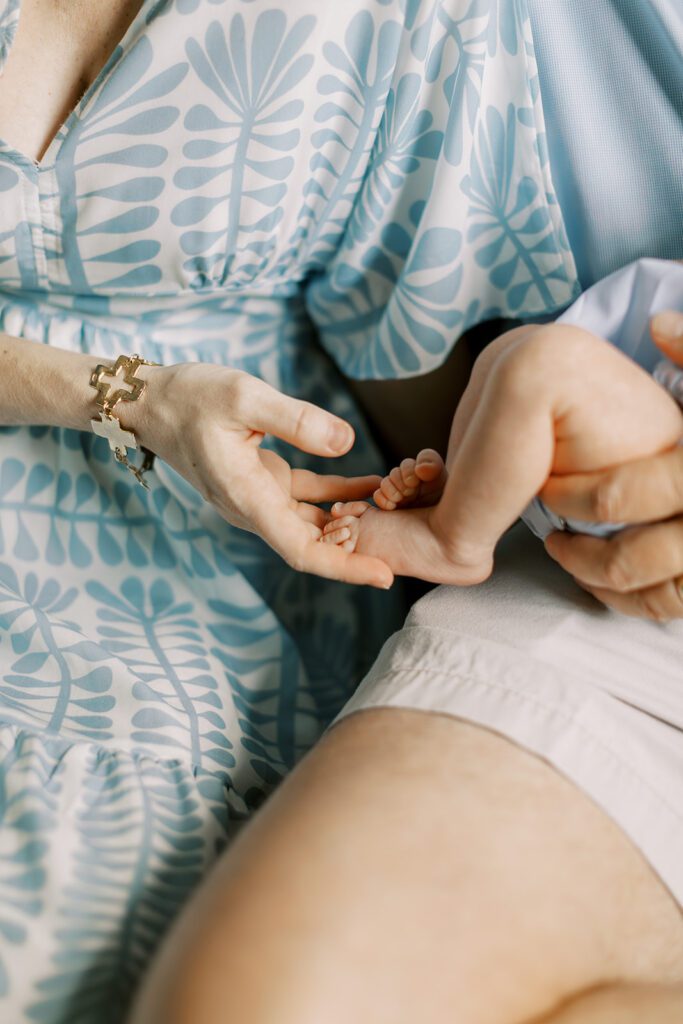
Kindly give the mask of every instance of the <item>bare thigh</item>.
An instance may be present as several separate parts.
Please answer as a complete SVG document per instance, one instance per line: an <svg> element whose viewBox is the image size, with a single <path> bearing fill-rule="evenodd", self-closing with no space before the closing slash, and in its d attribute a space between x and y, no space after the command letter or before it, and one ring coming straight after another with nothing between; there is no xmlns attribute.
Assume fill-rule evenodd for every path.
<svg viewBox="0 0 683 1024"><path fill-rule="evenodd" d="M546 763L490 731L441 714L387 708L356 713L337 724L285 781L225 855L186 912L150 976L134 1024L215 1024L243 1020L255 1024L444 1024L514 1024L543 1016L578 992L613 982L667 984L683 981L683 920L678 906L631 842L594 803Z"/></svg>

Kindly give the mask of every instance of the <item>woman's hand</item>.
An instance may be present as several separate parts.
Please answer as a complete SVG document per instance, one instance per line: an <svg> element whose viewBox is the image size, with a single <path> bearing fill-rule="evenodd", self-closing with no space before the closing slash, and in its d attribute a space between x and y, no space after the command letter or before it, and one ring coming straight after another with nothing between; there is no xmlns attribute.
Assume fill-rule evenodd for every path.
<svg viewBox="0 0 683 1024"><path fill-rule="evenodd" d="M551 478L541 494L543 501L560 515L595 521L641 523L646 525L629 528L606 540L560 532L552 534L546 540L547 552L587 590L603 603L627 615L665 621L683 617L683 445L663 454L629 463L603 473ZM653 340L671 361L683 366L683 314L667 311L652 318L650 326Z"/></svg>
<svg viewBox="0 0 683 1024"><path fill-rule="evenodd" d="M283 395L259 379L242 372L208 363L184 363L144 370L150 388L145 401L133 404L125 424L136 427L142 443L187 479L227 522L260 535L295 569L351 583L387 588L394 581L390 569L379 559L343 551L335 546L317 543L328 515L311 503L367 497L380 484L378 475L349 479L339 476L325 476L291 468L279 455L259 448L265 434L272 434L305 451L332 458L348 452L355 438L350 425L312 404ZM139 404L138 422L130 419Z"/></svg>

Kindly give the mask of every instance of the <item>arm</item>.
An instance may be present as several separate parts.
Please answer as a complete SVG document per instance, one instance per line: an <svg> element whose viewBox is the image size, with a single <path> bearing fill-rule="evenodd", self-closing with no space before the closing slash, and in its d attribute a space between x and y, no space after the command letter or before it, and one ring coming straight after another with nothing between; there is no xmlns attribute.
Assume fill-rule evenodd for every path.
<svg viewBox="0 0 683 1024"><path fill-rule="evenodd" d="M40 424L90 431L90 419L98 414L93 399L95 393L88 383L90 374L98 360L94 356L73 352L0 333L0 425ZM123 426L137 429L138 407L145 404L144 400L129 404L121 418ZM145 380L156 368L142 366L137 372Z"/></svg>
<svg viewBox="0 0 683 1024"><path fill-rule="evenodd" d="M309 503L365 496L376 487L378 477L349 479L295 470L290 472L285 462L259 449L265 434L272 434L312 454L333 457L347 453L355 439L350 425L314 405L285 396L254 376L222 366L202 363L183 363L166 366L141 366L137 374L148 383L147 390L139 400L121 405L121 425L134 431L139 441L183 475L227 522L260 535L294 568L326 577L387 588L393 576L380 560L351 554L317 543L325 515ZM0 425L43 424L90 431L90 419L95 415L94 390L89 383L90 373L100 358L0 334Z"/></svg>

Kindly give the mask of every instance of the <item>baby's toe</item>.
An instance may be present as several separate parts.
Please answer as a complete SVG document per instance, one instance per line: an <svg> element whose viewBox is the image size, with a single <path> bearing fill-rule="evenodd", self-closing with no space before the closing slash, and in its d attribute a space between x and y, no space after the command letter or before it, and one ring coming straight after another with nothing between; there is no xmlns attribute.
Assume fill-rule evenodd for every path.
<svg viewBox="0 0 683 1024"><path fill-rule="evenodd" d="M337 502L331 506L331 515L335 521L348 516L355 517L361 517L371 506L367 501L359 501L341 502Z"/></svg>
<svg viewBox="0 0 683 1024"><path fill-rule="evenodd" d="M359 518L352 516L347 516L339 520L333 520L328 523L325 528L321 538L322 542L334 544L341 546L348 551L354 551L359 533Z"/></svg>
<svg viewBox="0 0 683 1024"><path fill-rule="evenodd" d="M393 511L396 507L396 503L387 499L382 490L378 488L373 495L373 500L378 507L386 511Z"/></svg>
<svg viewBox="0 0 683 1024"><path fill-rule="evenodd" d="M305 525L311 537L315 540L322 539L323 532L323 528L318 526L313 523L307 522Z"/></svg>
<svg viewBox="0 0 683 1024"><path fill-rule="evenodd" d="M393 508L402 498L402 494L396 486L389 475L383 478L379 490L385 498L387 503L393 503Z"/></svg>
<svg viewBox="0 0 683 1024"><path fill-rule="evenodd" d="M351 535L348 527L342 527L344 528L339 528L333 531L326 531L323 535L322 539L324 543L339 544L349 539Z"/></svg>
<svg viewBox="0 0 683 1024"><path fill-rule="evenodd" d="M419 479L424 482L429 482L438 478L444 470L444 461L440 454L432 449L424 449L417 456L415 468L415 472Z"/></svg>
<svg viewBox="0 0 683 1024"><path fill-rule="evenodd" d="M408 489L415 490L418 488L420 481L415 472L416 462L415 458L405 458L401 463L399 467L403 482L404 490Z"/></svg>
<svg viewBox="0 0 683 1024"><path fill-rule="evenodd" d="M411 497L415 494L416 487L411 487L405 483L401 468L400 467L396 467L390 471L390 479L393 484L401 496L401 501Z"/></svg>

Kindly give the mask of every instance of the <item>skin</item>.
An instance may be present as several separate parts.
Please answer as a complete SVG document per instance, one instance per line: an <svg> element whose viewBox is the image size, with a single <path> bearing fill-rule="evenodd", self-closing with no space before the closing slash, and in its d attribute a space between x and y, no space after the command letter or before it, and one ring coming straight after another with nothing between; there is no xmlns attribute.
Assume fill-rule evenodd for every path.
<svg viewBox="0 0 683 1024"><path fill-rule="evenodd" d="M629 839L579 790L541 760L494 733L440 714L382 707L350 715L332 728L289 776L241 834L190 903L150 971L129 1024L321 1024L445 1024L551 1024L621 1021L619 1015L597 1017L590 1004L593 992L603 991L601 1007L622 1005L632 986L643 986L639 1023L658 1024L683 1019L683 920L679 909Z"/></svg>
<svg viewBox="0 0 683 1024"><path fill-rule="evenodd" d="M657 1024L681 1019L681 920L678 908L634 847L586 797L547 766L499 737L438 715L388 710L358 714L335 727L243 831L179 922L141 994L134 1024L217 1024L229 1018L263 1024L407 1021L443 1024L461 1006L457 1024L543 1022L589 1024L611 1013L614 1021L637 989L642 1020ZM339 420L224 367L185 366L144 369L149 391L121 417L146 445L182 471L228 520L262 533L298 569L383 585L380 567L316 542L310 504L322 499L326 486L260 457L259 440L268 431L308 451L333 457L349 449L353 434L334 440ZM26 156L38 161L140 5L102 0L75 5L43 0L23 0L22 22L0 89L0 135ZM3 423L48 423L88 430L93 408L87 381L93 358L0 335L4 366L0 384L0 416ZM273 524L258 518L263 494L272 502ZM581 484L562 496L580 505ZM200 425L208 429L216 445L202 443ZM207 402L207 369L215 384Z"/></svg>
<svg viewBox="0 0 683 1024"><path fill-rule="evenodd" d="M626 615L662 621L683 617L683 447L659 455L624 464L605 473L580 474L565 478L551 478L541 495L558 514L602 521L627 521L641 526L627 531L610 541L559 533L551 535L546 542L547 552L599 601ZM651 331L654 341L671 361L683 367L683 314L667 310L651 320Z"/></svg>
<svg viewBox="0 0 683 1024"><path fill-rule="evenodd" d="M332 501L342 490L351 499L369 495L379 482L379 476L351 478L293 470L279 457L259 447L267 432L303 450L332 458L349 450L355 438L351 426L312 404L289 398L258 379L226 367L201 362L163 366L141 366L136 374L148 385L141 399L115 407L123 429L132 430L140 442L181 473L228 522L261 535L293 568L351 582L388 588L393 578L389 569L379 560L340 551L316 543L328 516L313 503ZM45 424L90 431L90 419L98 414L88 376L99 360L95 357L0 334L3 372L0 376L0 424Z"/></svg>
<svg viewBox="0 0 683 1024"><path fill-rule="evenodd" d="M39 163L56 133L96 77L141 7L140 0L22 0L19 28L3 73L0 94L0 137L31 160Z"/></svg>
<svg viewBox="0 0 683 1024"><path fill-rule="evenodd" d="M446 464L430 449L394 468L375 493L376 509L363 502L334 505L333 520L324 527L323 541L381 558L397 574L414 576L435 582L462 585L484 581L492 571L495 544L551 476L593 472L629 461L673 450L683 435L683 416L677 403L653 378L611 345L589 332L563 323L511 330L489 345L475 365L471 381L454 417Z"/></svg>

